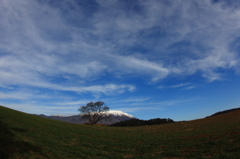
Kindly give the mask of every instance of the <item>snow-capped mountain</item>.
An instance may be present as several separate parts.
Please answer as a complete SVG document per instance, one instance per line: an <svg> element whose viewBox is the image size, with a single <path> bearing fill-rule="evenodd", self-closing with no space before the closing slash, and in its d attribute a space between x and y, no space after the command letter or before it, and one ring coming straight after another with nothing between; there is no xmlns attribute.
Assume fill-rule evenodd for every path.
<svg viewBox="0 0 240 159"><path fill-rule="evenodd" d="M109 111L108 114L111 114L111 120L107 120L107 121L105 120L99 121L98 124L103 124L108 125L118 122L127 120L135 118L136 120L136 118L129 114L125 113L121 111ZM41 114L42 115L37 115L39 116L52 119L61 121L68 122L72 123L79 124L87 123L89 121L87 120L83 120L80 115L66 116L54 116L56 115L52 116L48 116Z"/></svg>

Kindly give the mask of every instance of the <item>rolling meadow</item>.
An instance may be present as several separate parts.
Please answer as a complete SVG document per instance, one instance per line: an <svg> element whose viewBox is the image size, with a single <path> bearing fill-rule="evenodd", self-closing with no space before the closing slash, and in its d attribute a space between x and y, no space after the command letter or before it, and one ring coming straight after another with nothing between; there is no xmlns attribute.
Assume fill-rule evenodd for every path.
<svg viewBox="0 0 240 159"><path fill-rule="evenodd" d="M62 122L44 118L24 113L0 106L0 159L13 158L25 159L29 158L34 159L40 158L58 159L73 158L71 159L109 158L161 158L165 159L204 158L214 158L223 159L227 158L236 159L240 157L240 110L212 117L189 121L183 121L174 123L148 126L126 127L117 127L99 126L81 125Z"/></svg>

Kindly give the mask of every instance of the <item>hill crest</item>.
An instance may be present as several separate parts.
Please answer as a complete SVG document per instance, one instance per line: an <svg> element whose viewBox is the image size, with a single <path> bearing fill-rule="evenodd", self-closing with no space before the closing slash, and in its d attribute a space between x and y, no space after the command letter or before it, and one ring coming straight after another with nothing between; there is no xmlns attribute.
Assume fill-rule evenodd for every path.
<svg viewBox="0 0 240 159"><path fill-rule="evenodd" d="M217 112L211 115L206 117L206 118L220 115L228 113L235 111L240 110L240 108L232 108L234 109L230 109Z"/></svg>

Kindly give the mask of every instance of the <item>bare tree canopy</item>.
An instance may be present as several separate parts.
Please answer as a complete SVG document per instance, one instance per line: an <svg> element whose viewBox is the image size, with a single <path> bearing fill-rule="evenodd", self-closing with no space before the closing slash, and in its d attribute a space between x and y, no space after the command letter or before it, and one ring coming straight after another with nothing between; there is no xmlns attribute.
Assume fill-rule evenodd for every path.
<svg viewBox="0 0 240 159"><path fill-rule="evenodd" d="M84 119L88 119L91 124L95 124L99 121L103 120L107 120L110 119L110 114L106 113L109 111L109 107L106 106L104 102L100 101L96 102L91 102L86 105L87 106L82 106L78 109L80 112L81 118Z"/></svg>

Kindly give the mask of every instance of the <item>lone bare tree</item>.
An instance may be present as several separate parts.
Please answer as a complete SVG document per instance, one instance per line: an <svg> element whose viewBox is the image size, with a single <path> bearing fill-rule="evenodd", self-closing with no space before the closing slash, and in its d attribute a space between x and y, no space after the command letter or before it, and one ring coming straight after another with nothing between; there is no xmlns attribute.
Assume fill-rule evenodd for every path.
<svg viewBox="0 0 240 159"><path fill-rule="evenodd" d="M108 107L103 103L105 102L99 101L97 102L91 102L86 105L87 106L82 106L78 109L80 112L81 118L84 119L88 119L91 124L95 124L99 121L104 120L109 120L111 118L110 114L106 113L109 111L109 107Z"/></svg>

